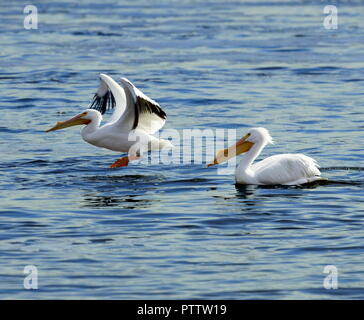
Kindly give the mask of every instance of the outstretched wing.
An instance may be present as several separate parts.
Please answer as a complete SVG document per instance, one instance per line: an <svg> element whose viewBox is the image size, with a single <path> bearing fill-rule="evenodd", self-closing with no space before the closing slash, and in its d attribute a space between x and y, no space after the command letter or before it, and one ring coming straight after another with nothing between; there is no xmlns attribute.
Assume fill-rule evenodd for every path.
<svg viewBox="0 0 364 320"><path fill-rule="evenodd" d="M125 86L125 90L130 90L134 98L134 102L132 102L134 110L134 120L133 124L132 129L141 129L145 131L150 134L154 133L161 129L164 125L167 117L165 113L157 102L147 96L141 91L137 88L126 78L122 78L121 81Z"/></svg>
<svg viewBox="0 0 364 320"><path fill-rule="evenodd" d="M112 78L105 74L100 74L100 84L98 89L94 96L89 108L97 110L102 114L109 110L113 110L113 113L108 123L112 123L118 120L122 115L125 111L126 107L126 99L125 94L123 88L112 79Z"/></svg>
<svg viewBox="0 0 364 320"><path fill-rule="evenodd" d="M141 129L145 131L149 134L152 134L162 128L166 120L166 115L158 103L147 96L137 88L126 78L122 78L119 85L110 77L104 74L100 74L100 85L96 93L90 106L90 108L95 109L103 114L108 110L113 109L114 111L108 124L113 124L119 126L122 131L130 131L134 129Z"/></svg>

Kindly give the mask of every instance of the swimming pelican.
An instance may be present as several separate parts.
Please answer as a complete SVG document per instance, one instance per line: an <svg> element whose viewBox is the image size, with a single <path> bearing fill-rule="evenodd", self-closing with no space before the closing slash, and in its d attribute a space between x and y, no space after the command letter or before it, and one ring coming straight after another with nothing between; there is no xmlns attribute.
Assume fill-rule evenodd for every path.
<svg viewBox="0 0 364 320"><path fill-rule="evenodd" d="M123 157L114 162L110 167L113 168L127 166L130 160L134 160L140 158L143 152L147 151L160 150L164 148L170 149L173 145L168 140L158 139L151 135L163 127L166 120L166 115L157 102L156 102L145 95L126 78L121 78L120 85L106 74L100 74L100 85L89 108L67 121L59 122L53 127L45 131L48 132L53 131L77 125L87 125L81 129L81 135L84 141L96 146L119 152L128 152L128 156ZM108 109L114 109L113 113L109 121L105 124L101 126L102 116Z"/></svg>
<svg viewBox="0 0 364 320"><path fill-rule="evenodd" d="M214 160L207 167L221 163L229 159L242 153L246 153L244 157L237 166L235 173L235 179L238 184L277 185L298 185L319 180L323 180L316 161L308 156L301 154L281 154L272 156L254 164L253 163L267 144L273 143L272 138L267 129L263 128L251 128L246 135L230 148L218 151Z"/></svg>

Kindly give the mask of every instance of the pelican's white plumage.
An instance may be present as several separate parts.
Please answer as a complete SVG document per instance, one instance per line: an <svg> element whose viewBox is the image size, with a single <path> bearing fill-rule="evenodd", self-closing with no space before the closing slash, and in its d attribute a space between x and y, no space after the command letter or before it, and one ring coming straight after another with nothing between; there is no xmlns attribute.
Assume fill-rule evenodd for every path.
<svg viewBox="0 0 364 320"><path fill-rule="evenodd" d="M81 134L82 138L87 142L93 145L115 151L129 153L129 157L124 157L114 163L112 167L124 166L128 164L129 160L139 158L144 151L159 150L165 148L171 148L172 144L168 140L158 139L152 135L164 126L166 119L166 115L157 102L151 99L144 94L137 88L127 78L121 78L119 84L106 74L100 74L100 85L89 108L80 114L64 122L59 122L46 132L57 130L76 125L85 124L86 126L82 129ZM102 116L108 109L113 109L113 113L107 123L101 126Z"/></svg>
<svg viewBox="0 0 364 320"><path fill-rule="evenodd" d="M255 159L259 156L265 146L273 141L267 129L263 128L251 128L248 133L233 146L228 149L223 150L218 153L213 163L208 166L223 162L234 156L244 152L245 155L236 168L235 177L237 184L274 185L298 185L323 179L319 170L317 162L313 159L303 154L286 154L274 155L254 164Z"/></svg>

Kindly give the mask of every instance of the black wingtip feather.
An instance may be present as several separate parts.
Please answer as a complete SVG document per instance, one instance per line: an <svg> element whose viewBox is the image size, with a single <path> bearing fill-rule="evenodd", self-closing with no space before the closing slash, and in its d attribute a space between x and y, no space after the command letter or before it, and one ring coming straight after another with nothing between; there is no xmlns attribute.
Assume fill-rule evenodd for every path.
<svg viewBox="0 0 364 320"><path fill-rule="evenodd" d="M92 101L89 107L90 109L94 109L98 111L103 115L106 111L114 108L116 103L113 95L111 91L109 89L104 96L100 96L96 93L94 96Z"/></svg>
<svg viewBox="0 0 364 320"><path fill-rule="evenodd" d="M148 113L157 115L159 117L164 120L167 118L166 113L161 109L159 105L153 103L139 96L137 96L135 105L136 107L135 112L135 116L133 125L133 129L137 128L139 121L139 114L144 113L148 112Z"/></svg>
<svg viewBox="0 0 364 320"><path fill-rule="evenodd" d="M146 112L152 113L157 115L158 116L162 119L166 119L166 113L162 110L160 106L140 97L137 97L137 103L139 107L139 109L141 113Z"/></svg>

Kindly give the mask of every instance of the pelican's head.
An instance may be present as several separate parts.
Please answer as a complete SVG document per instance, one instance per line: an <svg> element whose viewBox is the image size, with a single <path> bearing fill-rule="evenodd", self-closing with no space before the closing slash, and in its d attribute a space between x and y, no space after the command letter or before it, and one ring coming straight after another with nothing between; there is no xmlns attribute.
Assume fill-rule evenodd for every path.
<svg viewBox="0 0 364 320"><path fill-rule="evenodd" d="M94 120L98 118L101 114L96 110L91 109L87 109L81 113L70 119L65 121L57 122L55 126L45 131L48 132L58 130L73 126L85 124L86 125L90 123Z"/></svg>
<svg viewBox="0 0 364 320"><path fill-rule="evenodd" d="M252 128L239 140L232 146L226 149L219 150L216 155L213 162L209 163L207 166L209 167L214 165L219 164L228 160L243 153L248 152L255 144L259 144L263 146L269 143L273 143L273 140L267 129L260 127L258 128Z"/></svg>
<svg viewBox="0 0 364 320"><path fill-rule="evenodd" d="M261 127L257 127L255 128L251 128L247 133L241 140L245 138L245 142L246 141L254 143L263 143L264 145L273 143L273 140L269 132L266 128Z"/></svg>

